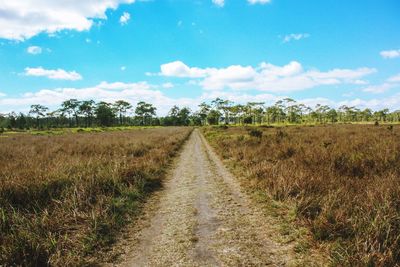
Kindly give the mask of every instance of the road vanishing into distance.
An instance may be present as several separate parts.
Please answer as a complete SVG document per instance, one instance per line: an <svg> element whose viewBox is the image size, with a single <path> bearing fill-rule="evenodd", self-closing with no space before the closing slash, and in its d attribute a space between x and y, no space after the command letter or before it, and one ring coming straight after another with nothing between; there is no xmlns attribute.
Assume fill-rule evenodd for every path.
<svg viewBox="0 0 400 267"><path fill-rule="evenodd" d="M289 249L272 241L271 237L274 233L268 220L260 209L241 189L238 181L223 165L197 128L192 133L175 162L163 189L156 193L146 205L143 217L139 221L133 233L122 242L126 250L120 263L111 265L124 266L287 266L291 259Z"/></svg>

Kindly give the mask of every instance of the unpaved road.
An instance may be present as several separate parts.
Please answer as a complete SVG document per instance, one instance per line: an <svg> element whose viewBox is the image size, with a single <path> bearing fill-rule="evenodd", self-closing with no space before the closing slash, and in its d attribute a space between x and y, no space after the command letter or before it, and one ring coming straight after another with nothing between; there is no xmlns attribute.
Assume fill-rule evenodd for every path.
<svg viewBox="0 0 400 267"><path fill-rule="evenodd" d="M175 166L165 184L164 188L154 199L149 201L146 214L140 223L141 229L135 231L132 237L124 242L129 248L123 257L123 262L117 265L124 266L287 266L291 260L290 250L275 243L270 238L274 233L261 210L241 190L238 182L225 168L209 146L198 130L194 130L177 160Z"/></svg>

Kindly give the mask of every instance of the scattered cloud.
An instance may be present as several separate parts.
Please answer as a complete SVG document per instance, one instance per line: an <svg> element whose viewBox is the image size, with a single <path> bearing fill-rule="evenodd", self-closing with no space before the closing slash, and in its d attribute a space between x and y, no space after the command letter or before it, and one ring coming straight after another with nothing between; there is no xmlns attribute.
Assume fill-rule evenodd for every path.
<svg viewBox="0 0 400 267"><path fill-rule="evenodd" d="M124 12L122 16L121 16L119 21L121 25L126 25L130 19L131 17L131 16L128 12Z"/></svg>
<svg viewBox="0 0 400 267"><path fill-rule="evenodd" d="M391 77L386 81L390 82L399 82L400 84L400 73L396 75Z"/></svg>
<svg viewBox="0 0 400 267"><path fill-rule="evenodd" d="M248 3L253 5L256 4L266 4L271 2L271 0L247 0Z"/></svg>
<svg viewBox="0 0 400 267"><path fill-rule="evenodd" d="M68 80L72 81L81 80L82 76L78 73L75 71L71 71L69 72L62 69L52 70L48 70L41 67L35 68L26 67L24 75L25 74L27 76L46 77L50 79L59 80Z"/></svg>
<svg viewBox="0 0 400 267"><path fill-rule="evenodd" d="M27 52L30 54L34 55L41 54L42 52L42 48L38 46L30 46L27 48Z"/></svg>
<svg viewBox="0 0 400 267"><path fill-rule="evenodd" d="M7 95L1 92L0 93L0 97L5 97Z"/></svg>
<svg viewBox="0 0 400 267"><path fill-rule="evenodd" d="M213 4L217 5L219 7L223 7L225 3L225 1L223 0L212 0Z"/></svg>
<svg viewBox="0 0 400 267"><path fill-rule="evenodd" d="M161 116L166 115L171 107L175 105L182 107L186 106L195 111L200 103L204 101L208 102L218 97L225 99L230 99L236 103L257 102L263 102L267 105L273 105L277 100L287 97L283 95L277 95L266 93L262 93L254 95L245 92L221 90L222 91L205 91L201 96L194 98L172 98L167 96L161 91L156 89L161 87L156 85L151 85L144 81L133 83L116 82L110 83L104 81L97 85L91 87L77 88L66 88L44 89L34 92L25 93L14 97L7 97L3 94L0 100L1 113L7 113L11 111L17 111L26 112L30 105L39 103L55 110L62 102L68 99L74 98L82 100L92 99L96 101L100 101L113 102L117 100L122 99L134 104L140 101L144 101L151 103L157 107L157 114ZM387 97L366 100L358 98L341 101L334 101L323 97L303 99L297 99L299 103L303 103L314 108L317 103L324 104L337 108L343 105L354 106L361 108L369 107L375 110L385 108L398 109L400 105L400 93L395 94Z"/></svg>
<svg viewBox="0 0 400 267"><path fill-rule="evenodd" d="M296 41L310 37L310 34L306 33L294 33L286 35L283 38L283 43L287 43L292 41Z"/></svg>
<svg viewBox="0 0 400 267"><path fill-rule="evenodd" d="M206 90L221 90L226 88L236 90L257 89L255 90L274 92L288 92L297 91L327 85L354 84L367 83L361 78L376 72L376 69L366 67L355 69L333 69L325 72L313 69L309 70L304 70L301 64L297 61L293 61L283 66L277 66L269 63L263 62L256 67L251 66L233 65L223 68L208 68L190 67L181 61L175 61L173 62L161 65L161 71L159 75L168 77L191 78L196 78L200 79L198 83Z"/></svg>
<svg viewBox="0 0 400 267"><path fill-rule="evenodd" d="M145 101L154 104L157 108L158 115L166 115L169 110L173 105L186 106L194 108L200 103L197 99L185 98L171 98L166 96L154 86L150 85L146 82L129 83L117 82L112 83L106 82L102 82L94 87L76 88L67 88L45 89L34 92L26 93L17 97L0 98L0 105L3 110L0 111L6 113L10 111L25 111L30 105L39 103L53 109L57 108L64 101L68 99L74 98L82 100L92 99L96 101L100 101L113 102L120 99L123 99L135 105L138 101Z"/></svg>
<svg viewBox="0 0 400 267"><path fill-rule="evenodd" d="M121 4L130 4L136 0L87 0L83 1L79 0L60 1L48 0L19 0L17 1L1 1L0 18L0 38L21 41L25 40L42 33L54 34L63 30L70 30L83 31L88 30L99 20L107 20L106 11L109 9L115 9Z"/></svg>
<svg viewBox="0 0 400 267"><path fill-rule="evenodd" d="M398 50L391 50L381 51L380 54L383 58L387 59L391 59L400 57L400 49Z"/></svg>
<svg viewBox="0 0 400 267"><path fill-rule="evenodd" d="M121 71L125 71L126 70L126 66L121 66L120 70L121 68Z"/></svg>
<svg viewBox="0 0 400 267"><path fill-rule="evenodd" d="M384 83L380 85L375 85L369 86L363 89L362 91L370 93L378 94L383 93L399 85L388 83Z"/></svg>
<svg viewBox="0 0 400 267"><path fill-rule="evenodd" d="M162 87L167 89L172 88L175 86L170 82L166 82L168 83L164 83L163 82Z"/></svg>

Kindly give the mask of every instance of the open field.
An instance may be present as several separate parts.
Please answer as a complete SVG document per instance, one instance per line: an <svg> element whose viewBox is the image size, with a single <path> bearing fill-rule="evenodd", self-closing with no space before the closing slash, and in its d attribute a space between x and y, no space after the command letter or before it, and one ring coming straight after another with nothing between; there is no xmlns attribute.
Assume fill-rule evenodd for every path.
<svg viewBox="0 0 400 267"><path fill-rule="evenodd" d="M113 243L119 231L140 209L141 204L149 193L160 187L167 166L171 159L191 132L191 128L179 128L175 127L139 130L67 134L56 136L16 134L0 140L0 265L42 265L46 264L68 266L88 263L94 252Z"/></svg>
<svg viewBox="0 0 400 267"><path fill-rule="evenodd" d="M400 262L400 126L346 125L335 126L255 128L235 127L211 127L204 130L206 138L240 179L242 186L255 193L264 196L259 198L270 206L280 207L285 206L293 208L285 214L278 210L277 215L286 218L292 215L295 223L300 226L308 228L311 234L310 244L318 244L330 251L330 260L333 265L366 266L394 266Z"/></svg>

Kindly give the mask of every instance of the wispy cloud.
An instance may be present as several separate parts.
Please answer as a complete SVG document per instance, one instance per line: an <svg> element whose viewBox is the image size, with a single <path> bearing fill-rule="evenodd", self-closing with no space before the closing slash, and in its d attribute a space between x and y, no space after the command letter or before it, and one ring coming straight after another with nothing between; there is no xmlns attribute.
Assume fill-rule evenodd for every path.
<svg viewBox="0 0 400 267"><path fill-rule="evenodd" d="M131 16L128 12L124 12L122 16L120 17L120 21L119 19L121 25L126 25L130 19L131 17Z"/></svg>
<svg viewBox="0 0 400 267"><path fill-rule="evenodd" d="M271 2L271 0L247 0L247 2L253 5L256 4L266 4Z"/></svg>
<svg viewBox="0 0 400 267"><path fill-rule="evenodd" d="M42 48L38 46L30 46L27 48L27 52L30 54L37 55L37 54L41 54L42 52Z"/></svg>
<svg viewBox="0 0 400 267"><path fill-rule="evenodd" d="M294 33L286 35L283 38L283 43L287 43L292 41L296 41L310 37L310 34L306 33Z"/></svg>
<svg viewBox="0 0 400 267"><path fill-rule="evenodd" d="M225 3L225 1L223 0L212 0L213 4L218 5L216 6L223 7Z"/></svg>
<svg viewBox="0 0 400 267"><path fill-rule="evenodd" d="M381 51L380 54L383 58L387 59L391 59L400 57L400 49L398 50L389 50Z"/></svg>
<svg viewBox="0 0 400 267"><path fill-rule="evenodd" d="M390 77L383 83L382 84L369 86L363 89L362 91L375 94L378 94L386 92L391 89L394 88L400 87L400 73L396 75L391 77Z"/></svg>
<svg viewBox="0 0 400 267"><path fill-rule="evenodd" d="M72 81L81 80L82 76L78 73L75 71L71 71L69 72L62 69L52 70L48 70L41 67L33 68L27 67L24 74L27 76L46 77L50 79L59 80L68 80Z"/></svg>

